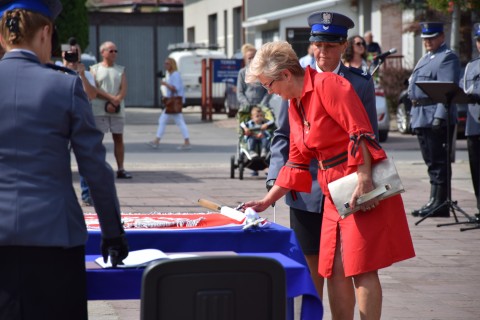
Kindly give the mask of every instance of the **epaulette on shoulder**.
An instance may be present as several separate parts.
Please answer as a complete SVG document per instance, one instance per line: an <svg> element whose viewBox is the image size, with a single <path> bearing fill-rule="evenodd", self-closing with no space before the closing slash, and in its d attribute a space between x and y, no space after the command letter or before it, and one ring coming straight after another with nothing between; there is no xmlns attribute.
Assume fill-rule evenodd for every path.
<svg viewBox="0 0 480 320"><path fill-rule="evenodd" d="M349 71L350 71L354 74L362 77L368 80L372 77L371 76L368 72L364 71L361 69L353 67L349 67Z"/></svg>
<svg viewBox="0 0 480 320"><path fill-rule="evenodd" d="M72 75L77 75L77 73L73 70L65 67L50 63L47 63L46 65L47 67L57 71Z"/></svg>

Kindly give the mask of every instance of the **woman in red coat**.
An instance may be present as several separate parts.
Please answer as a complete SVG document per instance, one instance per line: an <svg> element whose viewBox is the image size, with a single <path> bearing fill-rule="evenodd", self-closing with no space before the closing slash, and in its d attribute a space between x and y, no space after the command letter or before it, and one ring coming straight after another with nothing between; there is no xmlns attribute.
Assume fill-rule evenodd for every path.
<svg viewBox="0 0 480 320"><path fill-rule="evenodd" d="M391 197L380 202L374 199L362 204L359 211L341 220L327 188L328 183L354 172L358 174L358 184L349 203L354 206L358 197L374 189L371 172L372 164L387 157L376 141L366 112L354 90L348 81L333 73L319 73L309 68L303 70L294 51L287 42L279 41L266 44L258 51L247 72L246 82L260 81L269 92L278 94L284 99L290 99L289 118L291 128L289 160L281 170L274 186L262 200L246 202L245 207L251 207L259 212L263 211L289 191L310 192L311 178L308 170L311 159L315 158L320 162L318 180L325 196L325 202L318 272L327 279L329 300L334 319L353 319L356 294L362 319L381 319L382 291L377 270L415 256L401 195Z"/></svg>

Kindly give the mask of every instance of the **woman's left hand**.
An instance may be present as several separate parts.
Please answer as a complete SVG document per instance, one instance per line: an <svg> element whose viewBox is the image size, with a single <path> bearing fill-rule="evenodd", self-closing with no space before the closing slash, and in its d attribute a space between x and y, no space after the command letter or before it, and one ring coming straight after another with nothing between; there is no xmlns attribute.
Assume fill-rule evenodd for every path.
<svg viewBox="0 0 480 320"><path fill-rule="evenodd" d="M356 202L359 197L375 189L371 177L366 179L361 179L359 176L359 181L350 201L350 207L353 208L356 206ZM378 206L379 202L377 198L365 202L360 205L360 210L365 211L363 212L373 209L377 206Z"/></svg>

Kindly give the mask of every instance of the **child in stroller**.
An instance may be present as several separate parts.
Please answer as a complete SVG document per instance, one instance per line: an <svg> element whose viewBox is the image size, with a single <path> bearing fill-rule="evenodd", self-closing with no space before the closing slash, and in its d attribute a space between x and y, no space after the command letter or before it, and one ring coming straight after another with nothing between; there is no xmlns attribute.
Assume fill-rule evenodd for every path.
<svg viewBox="0 0 480 320"><path fill-rule="evenodd" d="M249 154L253 157L258 156L258 152L259 146L261 151L260 157L265 158L267 155L271 137L269 130L269 127L275 122L272 120L266 120L263 112L260 106L252 106L250 113L250 120L242 122L240 125L243 130L244 134L244 138L247 143Z"/></svg>
<svg viewBox="0 0 480 320"><path fill-rule="evenodd" d="M248 168L252 170L252 176L258 176L258 171L267 168L269 164L270 152L270 144L275 128L275 119L272 110L266 106L256 105L248 105L240 109L237 115L239 123L239 132L238 165L234 166L232 163L232 174L234 167L238 167L240 171L240 179L243 179L243 169Z"/></svg>

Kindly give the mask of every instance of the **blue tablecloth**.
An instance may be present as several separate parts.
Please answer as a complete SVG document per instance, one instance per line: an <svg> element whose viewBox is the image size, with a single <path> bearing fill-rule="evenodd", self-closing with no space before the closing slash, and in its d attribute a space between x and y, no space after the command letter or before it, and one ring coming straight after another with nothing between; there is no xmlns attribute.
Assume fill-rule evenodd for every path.
<svg viewBox="0 0 480 320"><path fill-rule="evenodd" d="M148 230L140 231L127 229L126 232L130 250L137 250L149 248L155 248L167 252L223 251L233 251L238 253L245 252L278 252L306 266L306 262L295 235L291 229L272 223L268 228L260 229L249 229L242 231L241 226L235 227L204 229L160 230ZM86 246L86 255L100 254L100 243L101 235L100 231L89 231L89 237Z"/></svg>
<svg viewBox="0 0 480 320"><path fill-rule="evenodd" d="M243 230L239 227L215 228L210 229L170 230L135 230L127 229L126 233L129 244L130 250L138 250L150 248L155 248L169 253L176 252L233 251L237 253L261 254L262 253L281 254L278 259L284 266L288 266L288 260L280 259L282 255L303 266L302 274L307 275L302 282L297 281L289 282L289 297L295 297L303 294L302 313L302 319L321 319L318 314L323 312L318 296L315 291L308 270L306 262L295 235L291 229L272 223L269 228ZM88 274L89 286L89 299L140 299L139 290L141 275L126 276L126 270L109 270L108 276L106 272L89 270ZM90 295L101 291L101 287L95 284L99 281L98 277L109 277L121 275L122 284L131 288L138 288L135 294L128 298L118 293L112 292L107 295ZM89 231L89 236L86 246L86 255L100 255L100 243L101 235L100 231ZM298 268L290 268L290 272L300 272Z"/></svg>

